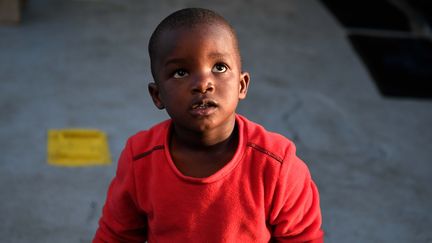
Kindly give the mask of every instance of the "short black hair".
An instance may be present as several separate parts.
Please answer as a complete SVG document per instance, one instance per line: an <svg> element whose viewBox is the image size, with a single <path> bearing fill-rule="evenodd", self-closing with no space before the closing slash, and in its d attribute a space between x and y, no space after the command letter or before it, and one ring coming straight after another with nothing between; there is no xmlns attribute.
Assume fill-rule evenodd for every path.
<svg viewBox="0 0 432 243"><path fill-rule="evenodd" d="M202 8L186 8L177 11L171 14L161 21L152 34L149 41L148 46L148 50L150 58L151 67L151 71L154 79L155 77L154 62L156 58L157 51L159 39L162 33L167 30L177 29L183 27L193 28L194 27L201 24L218 24L227 27L233 38L235 47L240 59L240 52L238 47L238 43L237 36L233 27L229 24L227 20L217 13L211 10Z"/></svg>

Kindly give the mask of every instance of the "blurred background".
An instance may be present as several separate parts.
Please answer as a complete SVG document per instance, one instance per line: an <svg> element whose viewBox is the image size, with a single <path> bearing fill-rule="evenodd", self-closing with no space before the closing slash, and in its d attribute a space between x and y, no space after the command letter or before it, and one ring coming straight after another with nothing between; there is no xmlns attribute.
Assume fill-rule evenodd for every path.
<svg viewBox="0 0 432 243"><path fill-rule="evenodd" d="M118 157L128 137L168 117L165 113L154 108L147 91L147 84L152 81L147 50L147 42L156 25L171 12L186 7L201 7L213 9L227 18L237 30L243 59L243 69L250 72L252 78L248 98L241 103L238 112L270 129L283 134L296 142L299 155L308 165L320 191L326 242L432 242L432 89L431 6L430 1L406 1L266 0L207 1L181 0L141 1L125 0L46 0L30 1L0 0L0 216L0 242L90 242L95 232L109 183L115 173ZM106 166L68 168L47 165L46 145L48 128L100 128L108 134L113 164Z"/></svg>

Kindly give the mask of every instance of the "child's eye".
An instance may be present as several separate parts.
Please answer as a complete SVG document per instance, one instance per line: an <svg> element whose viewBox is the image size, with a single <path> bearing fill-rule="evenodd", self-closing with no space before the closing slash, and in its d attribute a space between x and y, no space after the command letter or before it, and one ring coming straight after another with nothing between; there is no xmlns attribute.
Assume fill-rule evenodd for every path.
<svg viewBox="0 0 432 243"><path fill-rule="evenodd" d="M212 72L220 73L223 73L227 71L227 66L223 64L217 64L213 67Z"/></svg>
<svg viewBox="0 0 432 243"><path fill-rule="evenodd" d="M175 71L173 75L173 77L177 79L187 77L188 75L188 74L185 70L181 69L180 69L176 71Z"/></svg>

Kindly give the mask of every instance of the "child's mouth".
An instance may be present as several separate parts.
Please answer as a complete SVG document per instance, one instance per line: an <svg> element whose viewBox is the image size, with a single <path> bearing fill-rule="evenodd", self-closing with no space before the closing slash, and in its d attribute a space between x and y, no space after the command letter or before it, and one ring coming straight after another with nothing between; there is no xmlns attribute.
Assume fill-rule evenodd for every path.
<svg viewBox="0 0 432 243"><path fill-rule="evenodd" d="M211 107L215 107L209 104L205 104L203 103L201 104L196 104L192 106L192 109L205 109Z"/></svg>
<svg viewBox="0 0 432 243"><path fill-rule="evenodd" d="M197 116L207 116L211 114L216 110L217 104L215 101L211 100L202 100L197 102L192 105L191 110L192 115Z"/></svg>

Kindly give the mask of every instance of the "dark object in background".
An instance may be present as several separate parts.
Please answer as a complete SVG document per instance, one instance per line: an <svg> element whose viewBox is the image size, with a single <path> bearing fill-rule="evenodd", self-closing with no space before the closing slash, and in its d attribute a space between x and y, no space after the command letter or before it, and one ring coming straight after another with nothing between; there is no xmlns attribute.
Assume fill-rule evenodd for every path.
<svg viewBox="0 0 432 243"><path fill-rule="evenodd" d="M409 0L410 5L417 11L422 14L422 15L425 19L426 20L429 27L430 28L432 28L432 1L430 0Z"/></svg>
<svg viewBox="0 0 432 243"><path fill-rule="evenodd" d="M320 0L328 8L344 27L348 29L348 37L352 45L363 60L381 93L385 96L406 97L432 98L432 40L416 36L421 35L414 35L410 27L410 20L417 25L419 20L425 20L429 26L432 26L432 0L407 0L402 4L394 5L385 0ZM400 9L406 7L411 9Z"/></svg>
<svg viewBox="0 0 432 243"><path fill-rule="evenodd" d="M384 0L321 0L322 3L328 8L344 27L349 28L358 28L377 29L390 30L409 31L410 29L409 21L401 11L391 4Z"/></svg>
<svg viewBox="0 0 432 243"><path fill-rule="evenodd" d="M411 97L432 98L432 41L425 39L403 38L380 37L357 35L349 35L349 39L356 50L360 55L374 79L381 93L386 96Z"/></svg>
<svg viewBox="0 0 432 243"><path fill-rule="evenodd" d="M26 0L0 0L0 24L16 24L20 23L22 18L21 13L22 9L26 4Z"/></svg>

